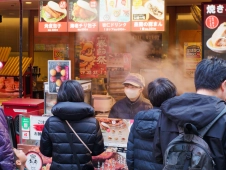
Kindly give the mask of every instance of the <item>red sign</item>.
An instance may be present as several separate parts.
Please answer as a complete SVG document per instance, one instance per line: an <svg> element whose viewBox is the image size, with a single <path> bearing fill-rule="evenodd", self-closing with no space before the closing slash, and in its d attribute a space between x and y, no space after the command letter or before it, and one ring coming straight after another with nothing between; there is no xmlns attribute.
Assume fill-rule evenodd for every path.
<svg viewBox="0 0 226 170"><path fill-rule="evenodd" d="M106 35L100 34L89 38L81 37L80 40L79 45L81 47L76 49L80 49L79 56L80 64L79 62L80 72L80 78L96 78L100 76L106 77L106 64L107 62L106 55L108 51L108 36Z"/></svg>
<svg viewBox="0 0 226 170"><path fill-rule="evenodd" d="M96 32L98 31L97 10L97 2L94 0L92 0L89 2L81 0L75 2L74 0L69 0L69 6L68 25L68 31L71 32L77 32L81 31L88 32Z"/></svg>
<svg viewBox="0 0 226 170"><path fill-rule="evenodd" d="M41 4L40 6L39 25L39 32L67 32L67 7L66 9L67 4L66 1L61 1L57 0L59 1L41 1L40 4Z"/></svg>
<svg viewBox="0 0 226 170"><path fill-rule="evenodd" d="M135 31L164 31L164 21L162 20L151 20L153 21L149 21L143 22L144 21L134 22L133 20L132 25L132 30Z"/></svg>

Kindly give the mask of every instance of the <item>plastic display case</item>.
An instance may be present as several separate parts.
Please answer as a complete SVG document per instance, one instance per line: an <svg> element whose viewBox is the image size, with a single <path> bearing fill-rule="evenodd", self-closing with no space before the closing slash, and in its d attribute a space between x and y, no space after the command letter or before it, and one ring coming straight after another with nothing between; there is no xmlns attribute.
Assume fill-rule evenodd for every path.
<svg viewBox="0 0 226 170"><path fill-rule="evenodd" d="M58 93L49 93L48 90L49 86L48 88L48 82L44 82L44 114L52 115L51 111L52 107L56 104L57 94ZM85 97L84 98L84 102L85 102L91 105L92 92L91 89L91 80L75 80L77 81L82 85L84 92Z"/></svg>

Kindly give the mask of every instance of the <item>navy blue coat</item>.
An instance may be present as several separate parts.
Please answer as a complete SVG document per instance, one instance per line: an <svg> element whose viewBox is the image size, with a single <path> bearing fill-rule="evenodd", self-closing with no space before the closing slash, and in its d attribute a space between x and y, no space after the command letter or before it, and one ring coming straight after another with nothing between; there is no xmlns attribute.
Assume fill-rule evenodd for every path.
<svg viewBox="0 0 226 170"><path fill-rule="evenodd" d="M55 105L52 109L53 116L48 119L43 130L40 143L40 150L42 154L48 157L52 157L51 170L77 170L78 168L74 159L73 158L72 149L71 149L63 123L66 121L63 120L68 120L72 127L75 131L89 148L92 152L92 155L89 152L83 144L79 140L71 130L70 133L73 141L73 145L76 150L79 160L81 167L87 170L93 170L92 157L101 153L104 151L104 143L101 131L99 125L98 121L94 117L94 109L89 105L85 103L81 102L76 103L70 102L60 102Z"/></svg>
<svg viewBox="0 0 226 170"><path fill-rule="evenodd" d="M127 145L127 152L126 157L127 163L129 170L161 170L163 166L156 163L153 154L153 140L157 123L158 120L161 113L161 110L157 108L154 108L146 111L141 111L137 113L134 119L134 122L131 128Z"/></svg>

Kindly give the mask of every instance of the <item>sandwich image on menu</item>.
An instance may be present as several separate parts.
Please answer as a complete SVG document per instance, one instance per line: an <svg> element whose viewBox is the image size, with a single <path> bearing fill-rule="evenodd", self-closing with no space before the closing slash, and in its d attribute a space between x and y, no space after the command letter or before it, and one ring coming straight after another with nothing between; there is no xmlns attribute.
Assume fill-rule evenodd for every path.
<svg viewBox="0 0 226 170"><path fill-rule="evenodd" d="M213 51L219 53L226 53L226 22L222 22L224 23L221 23L218 27L213 33L211 37L211 38L208 39L206 43L207 47Z"/></svg>
<svg viewBox="0 0 226 170"><path fill-rule="evenodd" d="M132 9L133 13L132 18L133 21L146 21L151 19L155 19L162 20L164 19L164 11L165 5L164 0L133 0L133 4Z"/></svg>
<svg viewBox="0 0 226 170"><path fill-rule="evenodd" d="M78 0L78 1L73 3L72 12L72 18L73 16L72 20L76 22L90 22L94 20L97 16L97 9L95 7L91 7L89 2L88 2L84 0Z"/></svg>
<svg viewBox="0 0 226 170"><path fill-rule="evenodd" d="M66 17L67 15L67 10L65 8L61 8L59 4L59 3L52 1L48 1L48 3L44 6L42 7L41 12L41 18L42 18L47 22L56 22L60 21Z"/></svg>

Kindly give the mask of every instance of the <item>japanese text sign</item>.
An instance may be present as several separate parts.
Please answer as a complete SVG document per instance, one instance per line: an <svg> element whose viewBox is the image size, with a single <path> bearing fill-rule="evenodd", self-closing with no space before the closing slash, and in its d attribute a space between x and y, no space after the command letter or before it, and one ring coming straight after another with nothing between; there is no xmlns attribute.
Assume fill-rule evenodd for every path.
<svg viewBox="0 0 226 170"><path fill-rule="evenodd" d="M226 41L225 37L226 25L226 3L204 3L202 4L203 18L203 26L202 30L203 34L203 52L204 58L210 58L214 56L222 57L226 51Z"/></svg>
<svg viewBox="0 0 226 170"><path fill-rule="evenodd" d="M40 140L40 139L42 132L42 131L44 127L45 122L47 121L48 117L36 116L30 116L30 139L35 140Z"/></svg>
<svg viewBox="0 0 226 170"><path fill-rule="evenodd" d="M106 55L108 51L108 36L106 35L100 34L102 35L96 35L92 37L88 38L81 37L79 41L80 41L79 44L80 48L76 48L79 49L79 59L80 77L83 78L98 78L96 77L101 76L105 77L106 75L106 61L107 63Z"/></svg>

